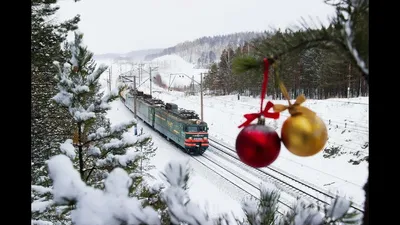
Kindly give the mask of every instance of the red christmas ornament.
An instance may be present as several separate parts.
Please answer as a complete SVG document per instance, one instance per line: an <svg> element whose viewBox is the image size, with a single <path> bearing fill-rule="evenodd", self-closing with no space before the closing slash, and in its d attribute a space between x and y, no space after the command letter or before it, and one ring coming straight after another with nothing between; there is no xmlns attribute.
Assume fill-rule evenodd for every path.
<svg viewBox="0 0 400 225"><path fill-rule="evenodd" d="M262 86L260 112L258 113L245 114L244 116L247 120L238 128L245 127L238 135L236 141L236 151L241 161L246 164L253 167L266 167L276 160L280 152L281 140L274 129L265 125L265 118L279 119L279 112L267 112L274 106L272 102L268 102L263 111L263 103L267 87L269 67L269 63L267 59L264 59L264 78ZM256 119L258 119L258 124L249 124Z"/></svg>
<svg viewBox="0 0 400 225"><path fill-rule="evenodd" d="M236 150L239 157L242 162L250 166L258 168L261 167L265 167L269 165L276 160L280 152L281 141L276 131L272 128L264 125L258 124L252 124L242 129L238 136L236 140Z"/></svg>

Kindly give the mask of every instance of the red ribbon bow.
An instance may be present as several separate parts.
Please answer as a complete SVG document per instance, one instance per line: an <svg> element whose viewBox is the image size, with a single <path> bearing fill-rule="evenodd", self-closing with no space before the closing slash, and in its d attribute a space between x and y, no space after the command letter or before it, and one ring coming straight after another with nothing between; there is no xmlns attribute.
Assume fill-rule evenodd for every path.
<svg viewBox="0 0 400 225"><path fill-rule="evenodd" d="M280 112L269 112L267 111L275 105L272 102L268 101L263 111L262 107L265 96L267 90L268 78L269 68L269 64L268 60L264 57L264 76L262 85L261 98L261 103L260 112L258 113L245 114L244 116L247 120L237 128L240 128L249 125L251 122L260 117L263 116L266 118L278 119L280 114L278 113Z"/></svg>
<svg viewBox="0 0 400 225"><path fill-rule="evenodd" d="M279 112L268 112L268 110L272 108L274 105L272 102L268 101L263 111L258 113L254 113L246 114L244 116L247 120L237 128L240 128L246 126L248 126L251 122L260 117L263 116L266 118L278 119L280 115Z"/></svg>

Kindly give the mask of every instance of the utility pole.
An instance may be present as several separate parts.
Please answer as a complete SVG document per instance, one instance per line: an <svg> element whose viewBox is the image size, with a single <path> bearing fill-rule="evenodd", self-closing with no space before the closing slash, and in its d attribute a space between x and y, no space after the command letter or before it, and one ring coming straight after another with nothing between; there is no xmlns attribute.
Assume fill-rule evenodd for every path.
<svg viewBox="0 0 400 225"><path fill-rule="evenodd" d="M350 98L350 92L351 78L351 63L349 63L349 68L348 81L347 96L347 98Z"/></svg>
<svg viewBox="0 0 400 225"><path fill-rule="evenodd" d="M190 86L190 95L195 95L195 86L194 79L194 75L192 75L192 80Z"/></svg>
<svg viewBox="0 0 400 225"><path fill-rule="evenodd" d="M139 83L143 82L142 81L142 65L144 64L140 63L139 62L138 68L139 72L138 70L139 78Z"/></svg>
<svg viewBox="0 0 400 225"><path fill-rule="evenodd" d="M202 84L203 80L203 73L200 73L200 96L201 100L200 98L201 103L200 101L201 107L201 121L204 121L203 108L203 82Z"/></svg>
<svg viewBox="0 0 400 225"><path fill-rule="evenodd" d="M149 76L150 82L150 95L152 95L152 84L153 80L152 78L152 74L153 68L155 70L159 67L151 67L151 64L149 67L149 74L150 78Z"/></svg>
<svg viewBox="0 0 400 225"><path fill-rule="evenodd" d="M136 82L136 76L133 76L134 88L134 116L136 120L137 117L137 97Z"/></svg>
<svg viewBox="0 0 400 225"><path fill-rule="evenodd" d="M107 82L109 91L111 94L111 76L112 78L111 73L111 68L110 66L109 72L109 76Z"/></svg>
<svg viewBox="0 0 400 225"><path fill-rule="evenodd" d="M150 96L152 96L152 68L150 65L149 70L150 85Z"/></svg>

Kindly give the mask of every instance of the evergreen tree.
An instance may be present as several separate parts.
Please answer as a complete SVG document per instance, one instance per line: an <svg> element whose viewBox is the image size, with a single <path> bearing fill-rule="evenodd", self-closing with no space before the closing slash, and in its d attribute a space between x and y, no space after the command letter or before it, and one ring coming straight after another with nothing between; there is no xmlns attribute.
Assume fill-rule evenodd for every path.
<svg viewBox="0 0 400 225"><path fill-rule="evenodd" d="M58 84L58 93L52 98L59 106L64 107L71 117L76 131L74 139L67 139L59 146L62 153L72 159L74 166L78 168L81 179L86 183L101 189L105 187L104 180L115 167L123 167L133 178L139 171L139 159L144 158L134 147L140 146L148 152L154 152L149 135L135 136L129 129L136 124L135 121L112 126L104 115L110 107L109 103L117 98L124 85L105 95L100 92L99 78L108 67L100 65L97 69L92 55L82 43L82 34L75 33L75 39L73 43L66 45L66 49L70 52L71 59L63 65L57 63L59 71L56 77ZM50 182L43 175L43 179L33 187L32 211L36 213L33 218L66 224L71 208L67 205L75 203L68 200L64 205L55 205L53 200L48 200L54 192L48 189ZM143 187L141 179L135 179L135 188L130 190L131 196L139 196ZM56 213L62 212L62 217ZM46 209L48 213L41 213Z"/></svg>
<svg viewBox="0 0 400 225"><path fill-rule="evenodd" d="M218 73L218 65L215 63L213 63L210 68L208 72L204 77L204 79L203 83L204 87L208 89L213 93L215 92L217 88L218 88L216 84L215 85L217 75Z"/></svg>
<svg viewBox="0 0 400 225"><path fill-rule="evenodd" d="M41 174L41 169L44 165L44 160L49 159L59 147L59 142L71 137L73 133L70 116L64 112L66 111L58 107L49 99L57 93L56 86L56 81L52 78L56 72L56 68L52 65L53 61L66 62L68 58L68 53L61 48L61 45L67 37L68 32L77 29L77 24L79 21L79 15L62 23L55 23L52 19L59 7L54 6L57 0L31 0L31 7L32 11L31 18L31 140L32 180L36 180Z"/></svg>
<svg viewBox="0 0 400 225"><path fill-rule="evenodd" d="M137 146L135 146L136 151L141 153L139 160L140 166L139 170L142 175L144 175L151 176L146 172L155 168L155 166L150 163L150 159L154 156L156 155L156 153L157 147L154 147L154 142L150 139L144 139L143 141L139 142ZM143 135L145 134L141 134L139 136Z"/></svg>

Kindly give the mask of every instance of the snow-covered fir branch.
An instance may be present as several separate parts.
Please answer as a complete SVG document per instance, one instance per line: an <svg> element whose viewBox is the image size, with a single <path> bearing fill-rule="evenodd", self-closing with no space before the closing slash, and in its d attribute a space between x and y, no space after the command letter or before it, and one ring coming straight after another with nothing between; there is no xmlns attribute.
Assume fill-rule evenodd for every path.
<svg viewBox="0 0 400 225"><path fill-rule="evenodd" d="M62 66L57 62L53 62L58 68L58 75L55 77L58 81L58 92L52 99L59 104L67 108L74 120L78 122L83 122L92 119L96 117L96 113L100 113L110 109L109 103L118 98L118 95L124 86L119 85L109 93L102 96L97 96L99 89L99 79L108 66L100 65L97 69L90 63L92 55L85 47L81 46L81 36L76 34L75 42L68 45L71 56L70 61Z"/></svg>
<svg viewBox="0 0 400 225"><path fill-rule="evenodd" d="M168 210L171 220L172 224L178 224L183 223L195 225L200 225L213 224L213 221L209 218L208 214L203 212L198 205L191 201L186 190L190 172L190 168L187 161L185 163L174 161L166 165L165 170L163 174L164 178L166 179L170 186L163 192L162 196L164 200L168 206Z"/></svg>
<svg viewBox="0 0 400 225"><path fill-rule="evenodd" d="M343 24L344 30L343 32L345 36L346 43L348 47L350 52L355 60L360 69L362 70L364 74L369 75L369 68L368 70L367 65L364 60L365 59L362 59L354 45L354 32L352 31L353 23L351 16L350 17L349 15L347 20L342 19L341 22Z"/></svg>
<svg viewBox="0 0 400 225"><path fill-rule="evenodd" d="M94 141L98 141L106 138L110 138L115 137L124 133L128 132L128 129L136 125L137 121L135 120L130 120L132 121L125 122L115 125L111 127L110 131L108 131L103 127L97 128L96 132L92 133L87 136L87 142L84 144L87 144ZM125 139L129 142L127 143L132 143L132 139L131 141L128 134Z"/></svg>
<svg viewBox="0 0 400 225"><path fill-rule="evenodd" d="M132 181L126 172L122 168L117 168L112 171L106 179L104 183L105 187L104 191L87 186L81 179L79 174L74 168L72 163L69 158L63 155L59 155L51 158L48 163L50 176L53 182L53 199L56 204L65 204L69 202L76 202L76 208L71 211L71 219L74 224L79 225L98 225L142 224L152 224L156 225L160 223L157 212L150 207L142 207L139 201L135 198L129 198L128 194Z"/></svg>

